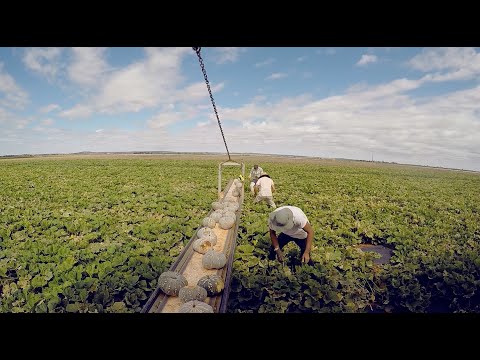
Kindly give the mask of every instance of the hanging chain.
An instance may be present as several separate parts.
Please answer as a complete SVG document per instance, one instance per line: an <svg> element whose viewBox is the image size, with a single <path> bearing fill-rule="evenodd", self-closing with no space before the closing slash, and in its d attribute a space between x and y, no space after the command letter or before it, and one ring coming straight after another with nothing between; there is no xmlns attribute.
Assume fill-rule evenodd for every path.
<svg viewBox="0 0 480 360"><path fill-rule="evenodd" d="M204 77L213 107L217 120L221 133L226 149L229 160L231 160L230 155L227 144L221 124L216 107L211 90L209 82L207 76L203 60L200 53L201 49L201 47L192 47L192 48L196 53L197 54L201 69L203 73Z"/></svg>

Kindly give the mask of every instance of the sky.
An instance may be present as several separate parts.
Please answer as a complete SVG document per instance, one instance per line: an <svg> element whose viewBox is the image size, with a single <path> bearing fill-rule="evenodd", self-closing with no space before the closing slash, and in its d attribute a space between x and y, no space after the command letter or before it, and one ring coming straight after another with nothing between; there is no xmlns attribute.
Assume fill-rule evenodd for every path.
<svg viewBox="0 0 480 360"><path fill-rule="evenodd" d="M382 161L480 171L480 53L478 48L364 48L240 47L212 48L205 47L201 53L230 153L262 153ZM226 152L197 56L191 48L4 48L0 49L0 155L120 151Z"/></svg>

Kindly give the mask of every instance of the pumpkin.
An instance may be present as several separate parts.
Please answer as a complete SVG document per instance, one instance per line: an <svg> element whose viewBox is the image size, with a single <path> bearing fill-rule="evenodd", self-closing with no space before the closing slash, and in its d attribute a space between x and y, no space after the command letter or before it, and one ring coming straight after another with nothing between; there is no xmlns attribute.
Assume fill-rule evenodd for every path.
<svg viewBox="0 0 480 360"><path fill-rule="evenodd" d="M198 230L197 235L199 238L204 237L208 234L214 234L216 239L216 236L213 229L207 227L203 227Z"/></svg>
<svg viewBox="0 0 480 360"><path fill-rule="evenodd" d="M230 211L235 212L239 209L239 204L235 203L229 203L226 207L226 209Z"/></svg>
<svg viewBox="0 0 480 360"><path fill-rule="evenodd" d="M218 210L214 211L214 212L210 214L210 218L214 219L216 223L217 222L219 221L219 220L222 216L223 212L219 211L221 210Z"/></svg>
<svg viewBox="0 0 480 360"><path fill-rule="evenodd" d="M209 217L207 217L203 219L202 224L205 227L214 228L216 223L217 222L213 219Z"/></svg>
<svg viewBox="0 0 480 360"><path fill-rule="evenodd" d="M226 204L224 203L232 202L237 203L237 201L236 197L229 195L230 196L226 196L223 203Z"/></svg>
<svg viewBox="0 0 480 360"><path fill-rule="evenodd" d="M235 188L232 192L232 196L236 197L240 196L240 194L238 190L236 189Z"/></svg>
<svg viewBox="0 0 480 360"><path fill-rule="evenodd" d="M178 297L185 303L193 300L204 301L207 297L207 290L197 285L194 286L186 286L180 289Z"/></svg>
<svg viewBox="0 0 480 360"><path fill-rule="evenodd" d="M233 227L235 223L235 219L233 217L227 216L223 216L219 221L219 225L221 229L227 230Z"/></svg>
<svg viewBox="0 0 480 360"><path fill-rule="evenodd" d="M215 233L213 233L215 232L209 233L203 234L203 236L198 238L207 239L211 242L212 246L216 245L217 241L217 237Z"/></svg>
<svg viewBox="0 0 480 360"><path fill-rule="evenodd" d="M198 280L197 285L203 288L207 291L208 296L214 296L220 294L224 288L224 282L222 278L218 275L214 274L212 275L208 275L204 276Z"/></svg>
<svg viewBox="0 0 480 360"><path fill-rule="evenodd" d="M201 254L205 254L208 250L212 248L213 246L212 242L207 238L199 238L194 241L192 246L193 246L194 251L195 251Z"/></svg>
<svg viewBox="0 0 480 360"><path fill-rule="evenodd" d="M177 272L171 271L166 271L160 275L158 283L160 288L165 294L173 296L177 296L181 288L188 285L187 279L181 274Z"/></svg>
<svg viewBox="0 0 480 360"><path fill-rule="evenodd" d="M235 222L236 218L236 215L234 211L228 210L224 212L222 217L230 217L234 219Z"/></svg>
<svg viewBox="0 0 480 360"><path fill-rule="evenodd" d="M216 201L212 203L212 207L215 211L216 210L223 208L223 204L220 202Z"/></svg>
<svg viewBox="0 0 480 360"><path fill-rule="evenodd" d="M205 269L220 269L224 267L227 261L225 254L223 252L219 252L212 249L209 249L205 254L202 259L202 264Z"/></svg>
<svg viewBox="0 0 480 360"><path fill-rule="evenodd" d="M204 302L199 301L195 300L193 300L183 304L177 311L179 313L214 313L213 307Z"/></svg>
<svg viewBox="0 0 480 360"><path fill-rule="evenodd" d="M236 184L236 187L238 191L241 191L242 187L243 189L243 184L240 182Z"/></svg>

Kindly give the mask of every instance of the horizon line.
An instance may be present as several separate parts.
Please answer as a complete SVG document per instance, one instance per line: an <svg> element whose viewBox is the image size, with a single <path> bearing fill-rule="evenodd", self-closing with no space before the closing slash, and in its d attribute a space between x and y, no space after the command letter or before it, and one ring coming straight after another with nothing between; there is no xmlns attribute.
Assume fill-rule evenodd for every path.
<svg viewBox="0 0 480 360"><path fill-rule="evenodd" d="M161 151L156 151L84 151L68 153L41 153L31 154L27 153L21 154L12 154L0 155L0 159L5 158L24 158L61 155L77 155L113 154L188 154L219 155L227 155L226 153L216 152L186 151ZM241 152L230 152L231 155L258 156L296 157L316 159L333 160L350 161L374 163L392 164L396 165L409 166L457 171L480 173L480 171L466 169L435 166L405 163L401 163L390 161L380 161L356 159L329 157L301 155L285 154L280 154Z"/></svg>

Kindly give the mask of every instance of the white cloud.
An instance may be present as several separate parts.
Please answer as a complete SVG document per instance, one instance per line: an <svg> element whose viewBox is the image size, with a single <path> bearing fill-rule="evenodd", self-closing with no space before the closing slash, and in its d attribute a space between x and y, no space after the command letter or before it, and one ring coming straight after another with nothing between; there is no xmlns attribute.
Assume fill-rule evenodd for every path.
<svg viewBox="0 0 480 360"><path fill-rule="evenodd" d="M307 58L307 56L300 56L302 57L298 57L297 60L299 62L304 62Z"/></svg>
<svg viewBox="0 0 480 360"><path fill-rule="evenodd" d="M67 70L67 73L70 80L75 83L82 86L94 86L99 84L109 69L109 66L105 59L105 48L74 47L72 50L73 59Z"/></svg>
<svg viewBox="0 0 480 360"><path fill-rule="evenodd" d="M148 126L155 129L158 128L162 128L175 122L185 119L184 115L180 112L171 112L169 113L162 113L158 114L152 118L147 121Z"/></svg>
<svg viewBox="0 0 480 360"><path fill-rule="evenodd" d="M193 103L197 102L202 99L209 98L208 90L205 82L198 82L190 85L176 92L175 101L182 103L189 103L187 102ZM215 85L210 82L210 87L215 100L215 93L221 91L224 87L224 83L220 83Z"/></svg>
<svg viewBox="0 0 480 360"><path fill-rule="evenodd" d="M31 121L27 119L18 119L15 124L15 128L18 129L24 129Z"/></svg>
<svg viewBox="0 0 480 360"><path fill-rule="evenodd" d="M4 124L12 122L12 118L13 120L14 118L13 114L12 114L6 110L4 108L0 107L0 124Z"/></svg>
<svg viewBox="0 0 480 360"><path fill-rule="evenodd" d="M426 75L427 79L435 82L459 80L468 80L480 76L480 53L477 53L474 48L435 48L424 50L419 54L412 58L408 63L411 68L425 72L437 71Z"/></svg>
<svg viewBox="0 0 480 360"><path fill-rule="evenodd" d="M55 121L49 118L47 119L45 119L41 121L41 124L46 126L50 126L53 125L54 122Z"/></svg>
<svg viewBox="0 0 480 360"><path fill-rule="evenodd" d="M39 112L42 113L46 113L61 109L61 107L57 104L49 104L39 109Z"/></svg>
<svg viewBox="0 0 480 360"><path fill-rule="evenodd" d="M184 104L174 111L165 109L165 110L158 113L147 121L148 126L153 129L162 129L169 125L182 121L190 120L203 114L203 116L213 116L213 110L211 105L206 106L204 105L195 106Z"/></svg>
<svg viewBox="0 0 480 360"><path fill-rule="evenodd" d="M224 47L220 48L215 49L217 53L216 57L215 58L215 62L218 64L223 64L229 62L235 62L239 57L240 53L245 51L247 49L236 47Z"/></svg>
<svg viewBox="0 0 480 360"><path fill-rule="evenodd" d="M17 83L14 78L3 69L3 63L0 63L0 105L3 106L20 109L24 107L28 102L28 93L21 88Z"/></svg>
<svg viewBox="0 0 480 360"><path fill-rule="evenodd" d="M356 64L358 66L364 66L371 63L375 63L378 61L378 57L376 55L368 54L363 54L360 59Z"/></svg>
<svg viewBox="0 0 480 360"><path fill-rule="evenodd" d="M100 133L104 131L104 129L99 129L95 130L96 133Z"/></svg>
<svg viewBox="0 0 480 360"><path fill-rule="evenodd" d="M97 92L90 96L87 102L76 105L72 108L62 112L62 116L69 117L84 117L94 112L112 114L122 112L137 112L147 108L152 108L162 104L169 104L174 103L179 99L185 100L185 92L179 87L183 80L180 70L182 60L185 55L195 55L190 48L145 48L146 56L144 60L135 62L123 68L105 74ZM187 92L194 92L191 87L186 89ZM205 88L204 95L209 96ZM88 75L83 79L90 79Z"/></svg>
<svg viewBox="0 0 480 360"><path fill-rule="evenodd" d="M257 67L257 68L266 66L270 65L276 61L274 58L269 58L265 60L257 63L255 63L255 67Z"/></svg>
<svg viewBox="0 0 480 360"><path fill-rule="evenodd" d="M61 48L52 47L50 48L32 48L26 49L23 57L23 61L27 68L45 77L50 81L54 80L59 73L61 68L60 60L61 52Z"/></svg>
<svg viewBox="0 0 480 360"><path fill-rule="evenodd" d="M275 80L287 77L287 74L285 73L273 73L267 77L266 80Z"/></svg>
<svg viewBox="0 0 480 360"><path fill-rule="evenodd" d="M398 79L392 82L372 87L363 87L339 96L334 96L318 100L312 100L307 96L295 99L286 99L270 105L262 105L254 102L238 108L221 109L225 122L236 121L243 125L225 131L236 136L232 140L232 151L238 151L264 152L265 139L276 139L269 146L268 152L277 153L290 153L294 151L299 154L369 159L373 150L377 160L390 161L480 169L480 153L477 146L480 141L480 118L476 104L480 103L480 87L453 93L447 96L432 97L426 101L419 102L405 94L408 90L416 88L422 84L423 80ZM302 143L298 144L295 139L301 139Z"/></svg>
<svg viewBox="0 0 480 360"><path fill-rule="evenodd" d="M78 104L73 107L69 109L63 111L58 114L62 117L71 118L85 118L89 116L93 113L94 109L90 106L81 104Z"/></svg>
<svg viewBox="0 0 480 360"><path fill-rule="evenodd" d="M372 86L368 86L364 84L360 84L352 86L347 90L347 94L352 93L356 93L360 97L367 100L370 99L382 98L388 96L395 95L411 90L415 89L421 86L425 81L424 79L414 80L403 78L394 80L388 83Z"/></svg>
<svg viewBox="0 0 480 360"><path fill-rule="evenodd" d="M478 66L480 61L480 55L476 52L474 48L431 48L423 50L420 54L415 56L408 62L411 67L418 70L425 71L452 69L458 69L471 66L471 65Z"/></svg>

